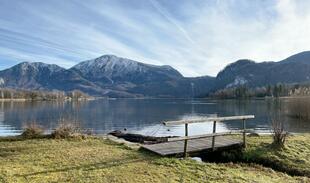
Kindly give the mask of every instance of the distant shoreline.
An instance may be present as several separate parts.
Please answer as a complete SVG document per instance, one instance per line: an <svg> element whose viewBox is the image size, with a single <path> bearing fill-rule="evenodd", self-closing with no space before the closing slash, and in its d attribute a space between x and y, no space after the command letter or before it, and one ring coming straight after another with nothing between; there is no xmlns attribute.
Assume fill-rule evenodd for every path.
<svg viewBox="0 0 310 183"><path fill-rule="evenodd" d="M29 99L0 99L0 101L29 101Z"/></svg>
<svg viewBox="0 0 310 183"><path fill-rule="evenodd" d="M13 99L15 98L11 99L0 99L0 102L11 102L9 101L16 102L14 101L19 102L34 101L85 101L96 100L96 98L88 98L72 99L33 99L17 98Z"/></svg>
<svg viewBox="0 0 310 183"><path fill-rule="evenodd" d="M196 100L202 99L215 100L254 100L273 99L284 99L303 98L310 98L310 96L285 96L281 97L260 97L240 98L222 98L210 97L198 98L200 97L194 98L178 98L170 97L172 98L164 97L130 97L126 98L122 97L118 98L100 97L93 97L85 98L73 99L69 98L63 99L33 99L19 98L5 99L1 99L0 97L0 102L13 101L23 102L30 101L87 101L105 99L110 100L129 99L141 99L139 100L148 99L174 99L185 100L183 99L191 100L195 99Z"/></svg>

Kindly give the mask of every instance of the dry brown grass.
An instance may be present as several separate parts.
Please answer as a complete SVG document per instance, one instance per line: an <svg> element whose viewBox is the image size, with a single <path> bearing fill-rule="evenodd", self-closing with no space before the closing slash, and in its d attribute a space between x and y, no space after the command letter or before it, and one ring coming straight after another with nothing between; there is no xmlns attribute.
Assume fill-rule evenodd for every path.
<svg viewBox="0 0 310 183"><path fill-rule="evenodd" d="M37 123L33 121L34 122L26 123L23 125L23 131L21 135L22 137L30 139L31 138L37 138L42 136L44 132L44 131L43 127L37 124Z"/></svg>
<svg viewBox="0 0 310 183"><path fill-rule="evenodd" d="M267 168L255 164L237 163L200 163L189 159L183 160L172 158L163 158L147 152L129 149L125 146L100 138L89 137L83 140L71 139L60 140L47 138L41 139L20 140L14 141L0 140L0 182L15 182L19 183L28 182L88 182L101 183L124 182L128 183L151 182L167 182L171 183L186 182L243 182L272 183L285 182L289 183L294 182L309 182L309 178L305 177L292 176ZM279 152L274 152L273 149L263 148L261 143L272 143L271 137L249 137L249 144L247 150L247 155L251 158L264 158L273 160L274 163L281 162L285 165L307 171L309 164L309 135L302 137L292 137L288 138L287 148Z"/></svg>
<svg viewBox="0 0 310 183"><path fill-rule="evenodd" d="M54 138L59 139L69 138L78 136L82 135L82 129L80 123L74 120L66 120L62 119L58 121L60 122L59 123L56 129L52 132L51 136Z"/></svg>

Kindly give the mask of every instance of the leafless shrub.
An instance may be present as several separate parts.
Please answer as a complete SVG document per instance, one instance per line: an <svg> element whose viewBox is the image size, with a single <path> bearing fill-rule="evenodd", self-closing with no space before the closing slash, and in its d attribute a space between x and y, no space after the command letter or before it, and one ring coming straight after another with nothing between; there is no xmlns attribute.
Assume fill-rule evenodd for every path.
<svg viewBox="0 0 310 183"><path fill-rule="evenodd" d="M275 145L277 147L284 147L285 142L288 134L285 130L283 122L278 116L272 118L272 129L273 141L273 145Z"/></svg>
<svg viewBox="0 0 310 183"><path fill-rule="evenodd" d="M83 134L89 135L90 136L94 134L94 133L93 129L88 128L88 129L83 130Z"/></svg>
<svg viewBox="0 0 310 183"><path fill-rule="evenodd" d="M58 139L69 138L79 136L83 133L82 132L80 125L77 121L73 121L61 119L57 127L52 133L52 137Z"/></svg>
<svg viewBox="0 0 310 183"><path fill-rule="evenodd" d="M44 131L44 129L39 125L35 122L29 122L31 123L26 123L23 127L23 131L21 135L22 137L27 138L37 138L42 136Z"/></svg>

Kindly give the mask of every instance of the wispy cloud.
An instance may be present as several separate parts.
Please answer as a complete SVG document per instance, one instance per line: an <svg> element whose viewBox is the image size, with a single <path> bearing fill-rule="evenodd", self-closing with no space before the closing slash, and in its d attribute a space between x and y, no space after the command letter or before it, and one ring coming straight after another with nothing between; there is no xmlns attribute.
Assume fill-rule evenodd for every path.
<svg viewBox="0 0 310 183"><path fill-rule="evenodd" d="M190 43L195 44L194 40L190 37L187 31L180 25L179 24L167 11L163 9L159 3L155 0L149 0L151 3L160 14L161 14L179 30Z"/></svg>
<svg viewBox="0 0 310 183"><path fill-rule="evenodd" d="M54 64L61 65L65 67L69 67L76 63L72 62L71 62L65 59L55 57L51 57L46 55L35 54L27 52L28 53L26 53L22 51L18 51L11 49L0 47L0 53L8 60L12 59L13 64L15 64L19 62L39 62L43 60L44 60L44 63ZM19 61L14 61L17 60Z"/></svg>
<svg viewBox="0 0 310 183"><path fill-rule="evenodd" d="M14 1L4 0L0 2L0 70L22 61L39 61L57 64L68 68L81 61L94 58L106 54L114 54L147 63L171 65L177 69L186 76L214 75L227 64L241 58L247 58L259 61L280 60L292 54L305 50L310 50L310 20L309 3L305 1L293 1L287 0L275 1L247 0L211 1L197 0L193 1L179 0L166 1L162 0L133 0L129 1L123 0L110 1L106 0L93 0L87 1L77 0L57 1L49 0L45 1L33 0L26 1L18 0Z"/></svg>

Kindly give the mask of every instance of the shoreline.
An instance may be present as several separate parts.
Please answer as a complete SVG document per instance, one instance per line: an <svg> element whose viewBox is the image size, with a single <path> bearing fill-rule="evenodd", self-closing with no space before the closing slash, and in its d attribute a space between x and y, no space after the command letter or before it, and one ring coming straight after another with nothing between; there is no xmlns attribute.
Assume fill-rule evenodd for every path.
<svg viewBox="0 0 310 183"><path fill-rule="evenodd" d="M0 102L5 102L9 101L10 103L10 101L15 102L15 101L20 102L26 102L31 101L35 102L40 101L38 102L45 101L87 101L96 100L96 98L88 98L72 99L32 99L18 98L14 98L12 99L0 99Z"/></svg>
<svg viewBox="0 0 310 183"><path fill-rule="evenodd" d="M0 99L0 102L13 101L27 101L30 99Z"/></svg>
<svg viewBox="0 0 310 183"><path fill-rule="evenodd" d="M209 97L199 98L201 97L187 98L182 98L166 97L160 98L162 97L127 97L129 98L123 97L116 98L114 97L92 97L88 98L72 99L69 98L65 99L32 99L20 98L4 99L0 98L0 102L5 101L82 101L101 100L119 100L123 99L150 100L162 100L166 99L168 100L172 99L177 100L201 100L199 99L208 100L255 100L274 99L285 99L304 98L310 98L310 96L292 96L274 97L270 97L266 96L268 97L259 97L239 98L223 98Z"/></svg>

